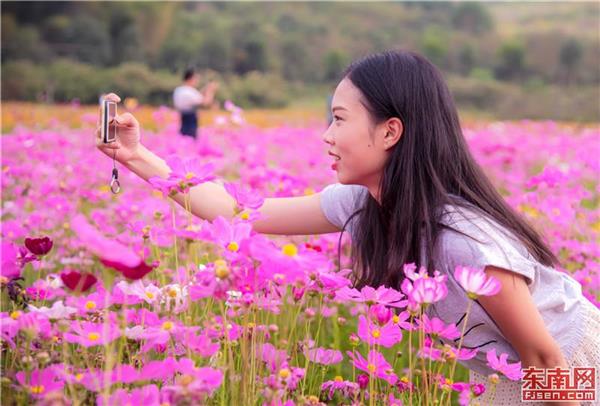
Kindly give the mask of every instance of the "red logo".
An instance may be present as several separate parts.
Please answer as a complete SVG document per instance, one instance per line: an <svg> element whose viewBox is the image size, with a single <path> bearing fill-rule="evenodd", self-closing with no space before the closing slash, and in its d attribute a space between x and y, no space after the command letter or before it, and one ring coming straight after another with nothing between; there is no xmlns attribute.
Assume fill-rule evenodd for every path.
<svg viewBox="0 0 600 406"><path fill-rule="evenodd" d="M596 401L597 378L596 367L554 368L547 369L534 367L530 367L523 370L521 397L522 401L527 402L543 401L548 402L557 401Z"/></svg>

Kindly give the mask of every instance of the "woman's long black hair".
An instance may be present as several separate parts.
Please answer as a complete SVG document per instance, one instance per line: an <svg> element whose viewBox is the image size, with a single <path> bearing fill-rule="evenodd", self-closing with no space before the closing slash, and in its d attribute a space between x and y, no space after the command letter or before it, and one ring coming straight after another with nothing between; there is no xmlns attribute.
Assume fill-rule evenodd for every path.
<svg viewBox="0 0 600 406"><path fill-rule="evenodd" d="M352 255L356 287L385 285L398 289L404 277L403 264L410 263L425 266L431 274L434 266L434 252L438 236L445 226L440 223L443 205L467 206L494 220L519 240L536 260L545 265L553 265L558 261L538 233L511 208L494 188L472 156L462 133L454 101L440 71L422 55L408 51L389 51L368 56L353 63L346 70L343 76L351 81L362 93L362 102L369 112L373 121L377 124L395 116L403 122L403 134L393 149L384 169L380 185L380 205L369 193L360 211L354 214L357 218L352 244Z"/></svg>

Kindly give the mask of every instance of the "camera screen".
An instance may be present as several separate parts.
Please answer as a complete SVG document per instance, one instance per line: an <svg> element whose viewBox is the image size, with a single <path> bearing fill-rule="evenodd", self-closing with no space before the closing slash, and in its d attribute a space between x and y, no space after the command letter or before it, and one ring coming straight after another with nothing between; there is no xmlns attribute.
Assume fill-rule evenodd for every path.
<svg viewBox="0 0 600 406"><path fill-rule="evenodd" d="M110 126L109 123L113 120L116 115L116 109L117 105L113 102L106 102L106 133L107 131L106 138L106 142L111 142L116 140L116 126Z"/></svg>
<svg viewBox="0 0 600 406"><path fill-rule="evenodd" d="M108 103L108 122L109 122L115 117L116 113L116 104L114 103Z"/></svg>

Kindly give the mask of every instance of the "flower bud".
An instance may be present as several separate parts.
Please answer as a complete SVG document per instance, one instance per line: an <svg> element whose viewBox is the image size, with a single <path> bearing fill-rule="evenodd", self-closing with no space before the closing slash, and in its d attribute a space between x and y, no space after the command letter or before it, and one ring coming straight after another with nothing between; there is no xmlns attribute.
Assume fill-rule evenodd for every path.
<svg viewBox="0 0 600 406"><path fill-rule="evenodd" d="M357 382L360 388L364 390L368 386L369 382L369 376L365 374L359 374L357 378Z"/></svg>

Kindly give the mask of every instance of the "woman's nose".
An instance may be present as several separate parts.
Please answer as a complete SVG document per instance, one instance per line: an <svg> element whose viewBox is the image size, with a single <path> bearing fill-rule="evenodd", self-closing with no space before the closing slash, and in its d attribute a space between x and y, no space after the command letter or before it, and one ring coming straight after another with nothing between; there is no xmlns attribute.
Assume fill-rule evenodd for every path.
<svg viewBox="0 0 600 406"><path fill-rule="evenodd" d="M330 127L323 133L322 138L324 142L330 145L333 145L333 137L332 137L330 129L332 127Z"/></svg>

